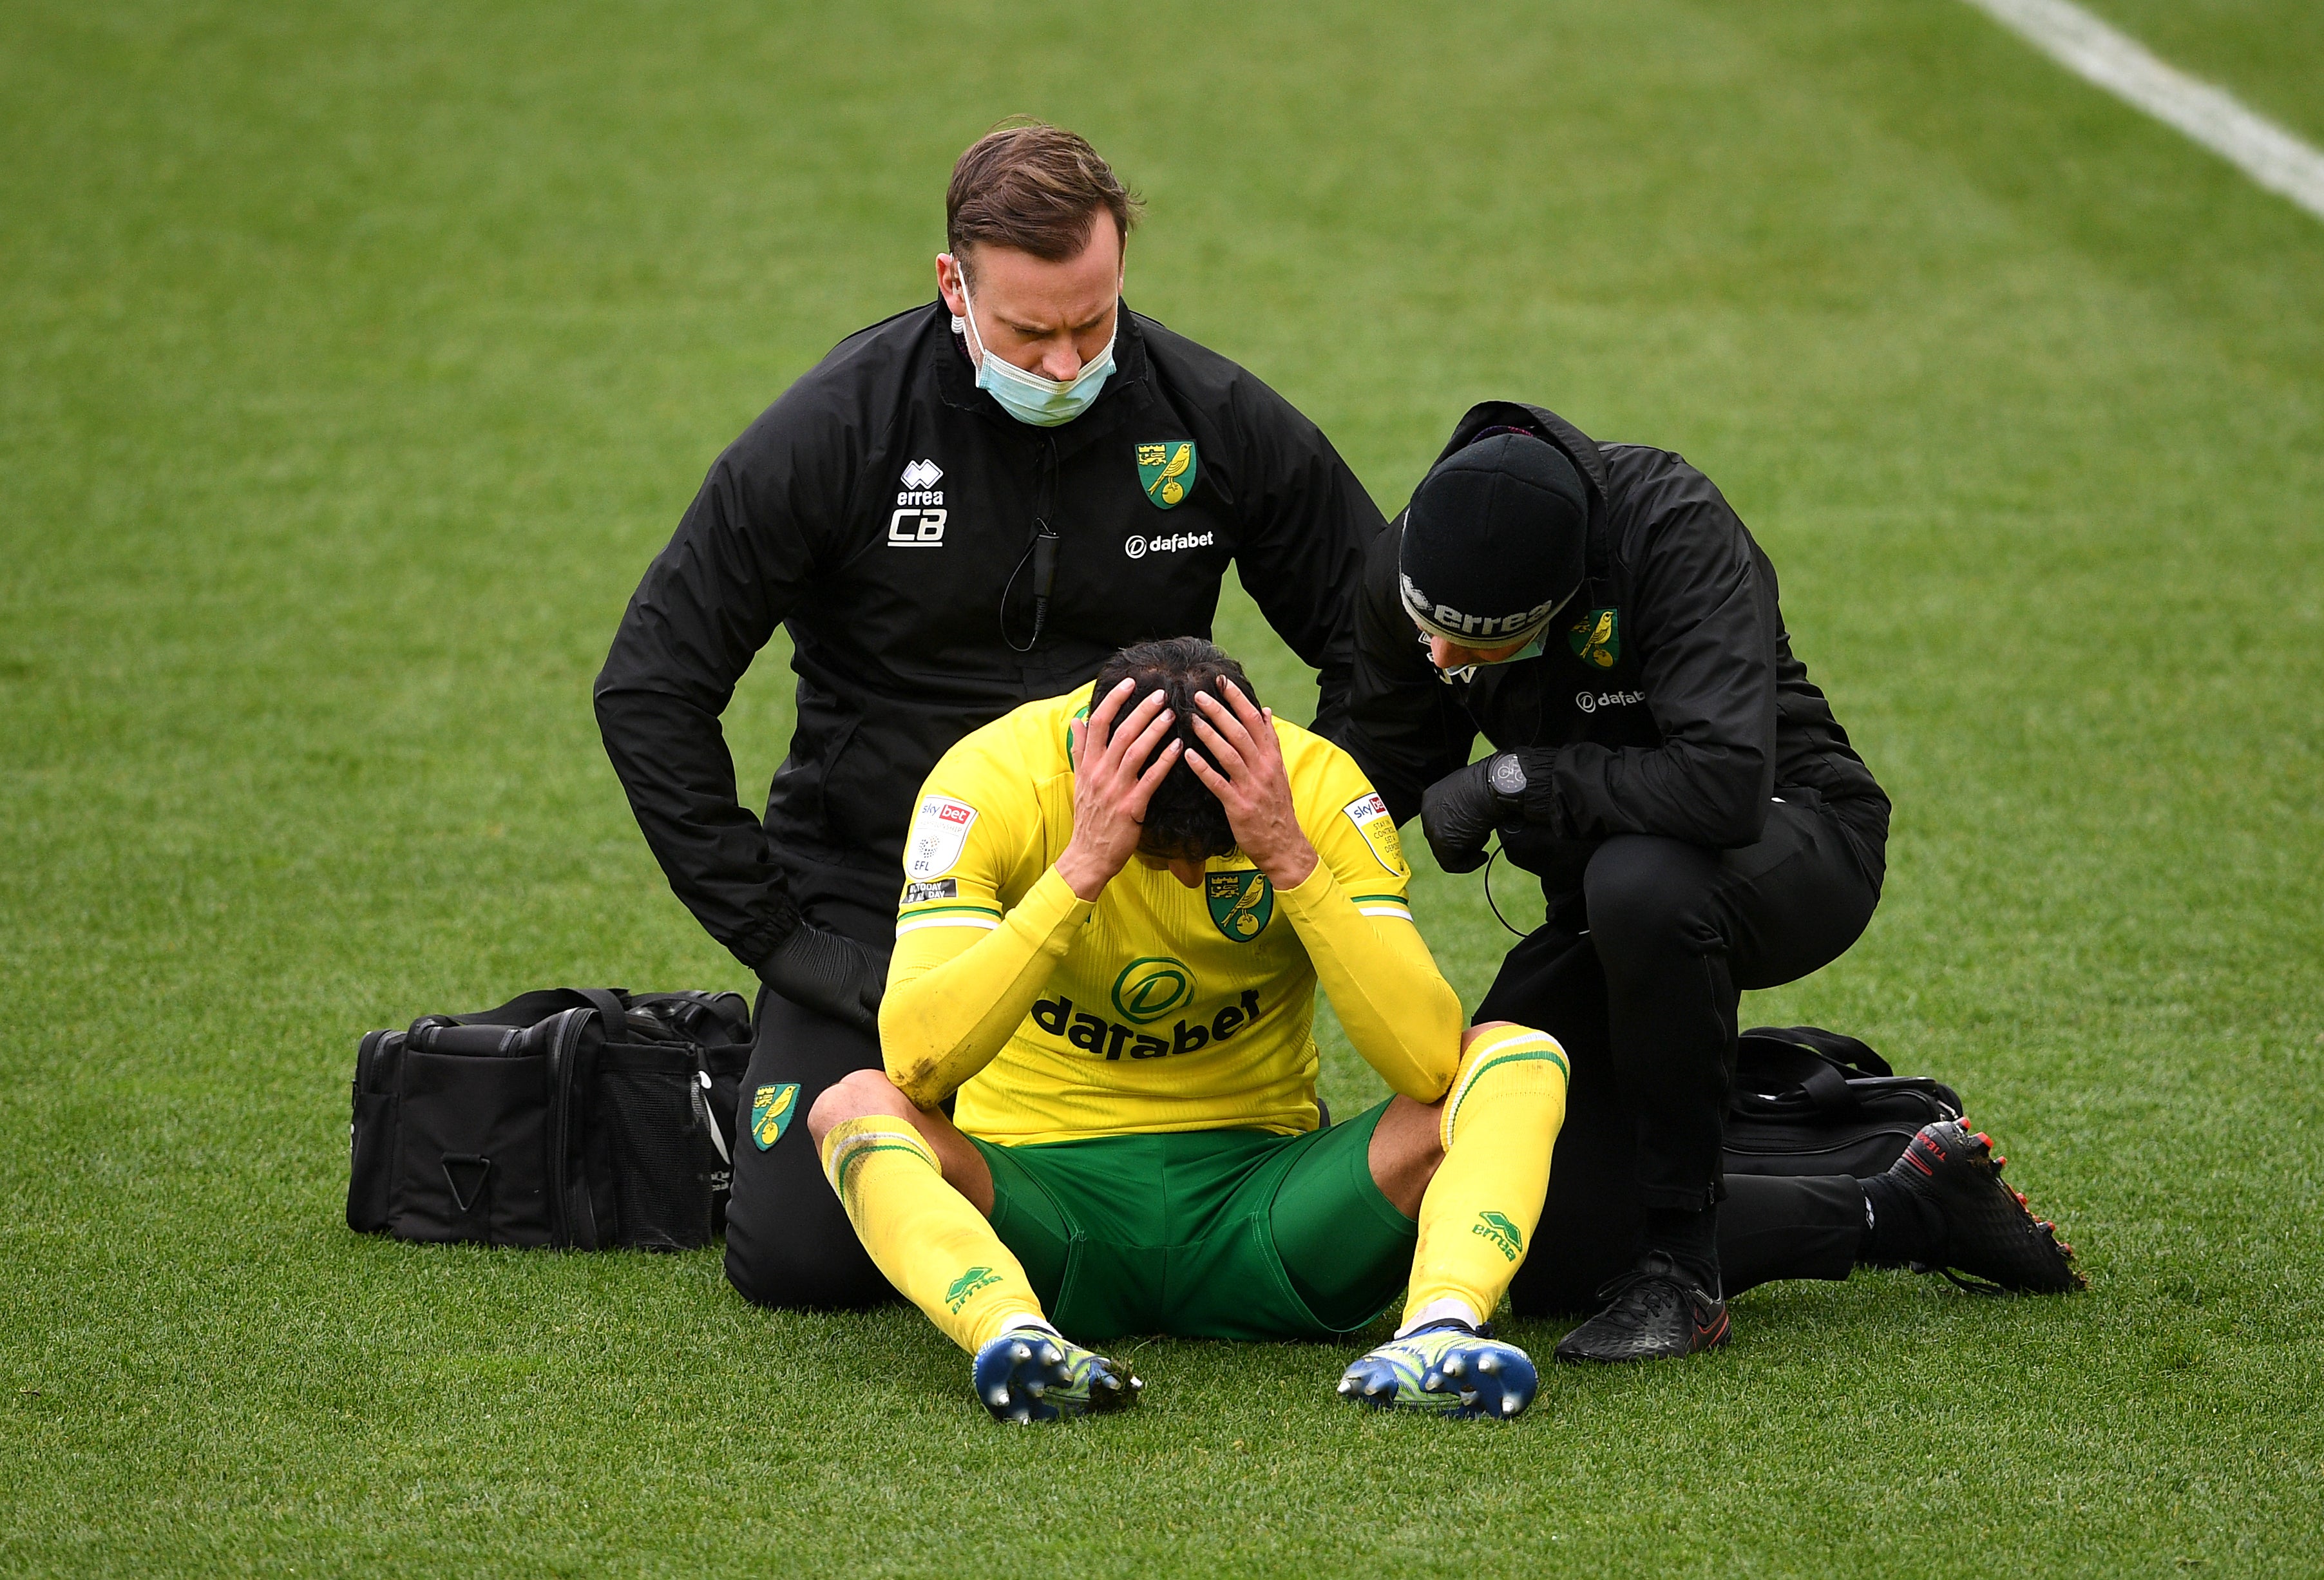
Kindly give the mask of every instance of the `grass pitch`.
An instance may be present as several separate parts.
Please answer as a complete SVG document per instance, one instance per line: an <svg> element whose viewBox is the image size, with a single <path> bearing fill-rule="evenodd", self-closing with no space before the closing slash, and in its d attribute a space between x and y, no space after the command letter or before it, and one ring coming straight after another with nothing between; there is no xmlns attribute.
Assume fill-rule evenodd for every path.
<svg viewBox="0 0 2324 1580"><path fill-rule="evenodd" d="M2324 227L1950 4L1591 0L1520 10L1229 6L67 6L25 0L0 23L0 1569L11 1573L2314 1573L2323 1561L2323 945L2318 703L2324 679ZM913 1315L770 1316L730 1295L714 1255L562 1257L378 1243L341 1226L346 1079L358 1031L555 982L742 985L662 886L596 744L586 690L626 596L719 447L839 336L927 296L949 159L993 118L1028 109L1086 131L1154 205L1130 254L1130 300L1255 368L1318 420L1392 510L1472 398L1537 398L1598 435L1675 447L1716 476L1775 556L1796 641L1899 806L1886 902L1850 956L1744 1012L1842 1026L1957 1085L2083 1252L2093 1289L2067 1302L1980 1302L1899 1274L1746 1295L1730 1352L1655 1371L1552 1375L1536 1409L1507 1429L1361 1417L1330 1397L1344 1350L1151 1343L1139 1412L1055 1432L995 1429L967 1397L964 1362ZM2310 6L2118 0L2108 14L2314 135L2319 37ZM1472 1001L1503 943L1471 879L1420 882L1421 921ZM781 653L769 652L727 718L751 800L788 739ZM1241 600L1220 630L1281 693L1293 670ZM1335 1048L1326 1095L1356 1105L1378 1087Z"/></svg>

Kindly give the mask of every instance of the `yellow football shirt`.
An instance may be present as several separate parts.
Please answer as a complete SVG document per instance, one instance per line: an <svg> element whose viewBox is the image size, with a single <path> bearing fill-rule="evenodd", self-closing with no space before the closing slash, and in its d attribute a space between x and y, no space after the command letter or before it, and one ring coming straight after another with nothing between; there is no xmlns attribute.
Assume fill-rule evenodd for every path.
<svg viewBox="0 0 2324 1580"><path fill-rule="evenodd" d="M1314 962L1271 883L1240 853L1211 860L1200 889L1132 859L1072 930L1027 1015L992 1058L958 1088L954 1121L971 1135L1010 1144L1111 1135L1235 1127L1295 1133L1315 1127ZM927 778L908 836L891 990L971 947L979 933L998 929L1051 870L1072 836L1074 799L1069 721L1087 709L1087 689L1023 707L959 742ZM1417 958L1422 999L1450 1001L1451 1039L1431 1021L1429 1064L1441 1040L1446 1077L1457 1055L1458 1009L1412 928L1406 893L1409 873L1392 818L1351 759L1319 735L1276 722L1297 818L1320 857L1318 871L1299 887L1397 935L1386 944L1401 967ZM983 1007L965 1002L947 1007L968 1021Z"/></svg>

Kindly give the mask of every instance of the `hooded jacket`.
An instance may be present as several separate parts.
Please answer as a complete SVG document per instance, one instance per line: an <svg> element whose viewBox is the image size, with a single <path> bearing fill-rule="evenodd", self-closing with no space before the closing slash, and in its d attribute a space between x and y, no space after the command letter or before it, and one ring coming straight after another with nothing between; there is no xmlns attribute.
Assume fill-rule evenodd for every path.
<svg viewBox="0 0 2324 1580"><path fill-rule="evenodd" d="M1346 744L1401 823L1416 815L1427 785L1467 764L1479 732L1499 750L1517 752L1526 769L1524 819L1560 841L1593 841L1621 834L1653 834L1724 849L1757 841L1772 798L1785 787L1812 790L1874 842L1885 841L1888 802L1790 645L1772 565L1713 484L1677 455L1644 446L1600 444L1542 407L1493 401L1472 407L1457 426L1439 461L1490 431L1519 427L1559 447L1581 472L1589 493L1585 582L1553 624L1541 656L1441 678L1399 600L1397 578L1404 513L1370 546L1360 601Z"/></svg>
<svg viewBox="0 0 2324 1580"><path fill-rule="evenodd" d="M885 948L892 929L904 835L920 782L954 741L1023 703L1087 683L1117 649L1139 640L1209 633L1230 563L1272 625L1320 677L1318 727L1336 730L1345 709L1351 588L1381 515L1323 433L1244 369L1125 308L1119 313L1115 370L1089 411L1053 430L1021 425L975 385L973 367L941 300L853 334L785 393L723 453L629 604L594 692L604 746L670 886L714 938L754 966L789 934L804 904L825 923ZM779 624L791 634L797 679L797 730L759 818L736 803L733 765L719 722L739 679ZM1053 559L1052 595L1037 611L1037 573ZM1056 541L1035 554L1045 522Z"/></svg>

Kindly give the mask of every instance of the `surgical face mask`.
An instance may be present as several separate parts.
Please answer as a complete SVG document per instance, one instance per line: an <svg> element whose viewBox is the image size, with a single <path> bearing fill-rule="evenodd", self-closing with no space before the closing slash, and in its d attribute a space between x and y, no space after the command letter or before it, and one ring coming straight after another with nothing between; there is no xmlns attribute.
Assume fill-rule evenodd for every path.
<svg viewBox="0 0 2324 1580"><path fill-rule="evenodd" d="M1100 356L1085 364L1074 380L1062 383L1017 367L989 351L982 344L974 321L964 270L961 274L962 295L971 312L964 323L979 356L975 385L988 393L1018 421L1041 428L1059 426L1083 414L1096 400L1114 367L1114 344L1118 335L1118 305L1115 332Z"/></svg>
<svg viewBox="0 0 2324 1580"><path fill-rule="evenodd" d="M1438 671L1439 679L1448 683L1471 680L1479 668L1492 667L1518 662L1542 656L1545 649L1546 627L1524 646L1502 658L1480 661L1452 670ZM1423 632L1416 633L1424 649L1428 647L1428 633Z"/></svg>

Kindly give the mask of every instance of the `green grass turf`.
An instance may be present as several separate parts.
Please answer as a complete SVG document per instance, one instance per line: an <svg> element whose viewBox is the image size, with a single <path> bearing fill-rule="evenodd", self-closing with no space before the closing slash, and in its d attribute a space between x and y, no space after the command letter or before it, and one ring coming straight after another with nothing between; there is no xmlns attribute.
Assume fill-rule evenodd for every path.
<svg viewBox="0 0 2324 1580"><path fill-rule="evenodd" d="M1101 6L69 6L23 0L0 19L0 1569L12 1573L2314 1573L2323 1560L2323 994L2318 698L2324 693L2324 226L2034 55L1968 7L1912 0L1591 0L1536 8ZM1154 203L1130 261L1132 300L1257 369L1320 420L1392 509L1467 401L1493 393L1546 400L1597 434L1678 448L1719 478L1782 567L1796 640L1900 806L1885 909L1846 960L1745 1012L1840 1025L1959 1085L2082 1249L2094 1289L2062 1303L1981 1303L1897 1273L1746 1295L1729 1353L1654 1372L1553 1376L1536 1409L1508 1429L1359 1418L1329 1397L1342 1350L1147 1344L1149 1400L1131 1418L1046 1432L994 1429L966 1398L964 1363L913 1314L765 1315L729 1294L714 1255L561 1257L374 1243L341 1227L346 1076L358 1031L555 982L740 985L662 885L596 746L586 688L627 594L719 446L842 333L927 297L948 161L985 124L1028 109L1085 129ZM2157 43L2291 117L2324 62L2306 6L2216 5ZM1472 881L1426 876L1417 897L1449 973L1473 1000L1502 943ZM768 654L728 716L751 795L787 738L780 654ZM1221 626L1280 689L1292 670L1241 601ZM1378 1085L1335 1046L1326 1094L1357 1104Z"/></svg>
<svg viewBox="0 0 2324 1580"><path fill-rule="evenodd" d="M2311 143L2324 139L2324 9L2302 0L2081 0L2089 8L2181 69L2215 83Z"/></svg>

